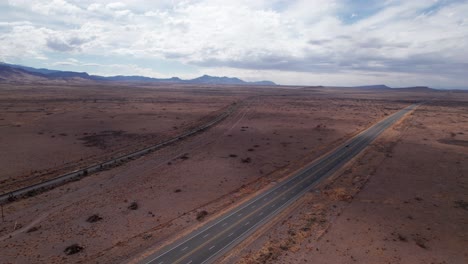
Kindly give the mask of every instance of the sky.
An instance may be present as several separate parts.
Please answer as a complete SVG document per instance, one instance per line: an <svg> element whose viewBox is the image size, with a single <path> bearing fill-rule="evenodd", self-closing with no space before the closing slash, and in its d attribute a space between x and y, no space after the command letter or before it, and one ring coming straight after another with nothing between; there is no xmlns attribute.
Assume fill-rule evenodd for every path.
<svg viewBox="0 0 468 264"><path fill-rule="evenodd" d="M421 85L437 88L468 88L468 0L382 0L378 1L360 0L200 0L186 1L164 0L156 1L130 0L126 1L58 0L0 0L0 61L16 64L53 69L78 71L107 76L114 75L139 75L164 78L170 77L193 78L204 74L237 77L249 81L270 80L280 84L303 85L329 85L350 86L370 84L386 84L393 87L401 87Z"/></svg>

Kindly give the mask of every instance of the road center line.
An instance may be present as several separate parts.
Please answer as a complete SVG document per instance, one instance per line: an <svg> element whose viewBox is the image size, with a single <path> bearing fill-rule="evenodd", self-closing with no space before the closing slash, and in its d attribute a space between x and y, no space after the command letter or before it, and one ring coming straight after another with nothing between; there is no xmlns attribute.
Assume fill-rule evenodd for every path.
<svg viewBox="0 0 468 264"><path fill-rule="evenodd" d="M381 125L376 127L375 125L363 131L357 136L350 140L358 141L353 150L347 149L343 151L339 151L329 156L327 156L319 160L319 162L315 164L310 166L299 173L303 175L296 179L292 182L302 179L310 180L311 176L321 175L321 177L326 175L334 168L327 168L342 157L347 154L349 155L356 151L361 149L360 144L364 142L370 142L374 140L377 136L369 137L359 136L362 134L369 133L370 129L378 130L372 134L379 134L381 133L376 133L388 127L391 124L386 124L385 126ZM181 260L190 254L201 248L208 243L223 234L228 230L230 230L233 228L243 220L253 215L253 214L266 207L270 204L279 199L280 195L259 208L238 221L236 222L227 229L221 232L207 241L183 256L178 259L173 263L180 263ZM393 114L379 123L384 122L392 119L388 119L397 115ZM294 188L300 185L304 180L302 180L292 186L291 188ZM355 157L352 155L347 157L350 158ZM313 177L314 181L318 180ZM263 215L264 211L259 214ZM264 197L264 201L268 200ZM306 174L310 174L306 177L305 176ZM295 190L296 193L300 190ZM319 164L323 162L325 164ZM395 121L389 122L394 123ZM223 226L227 224L226 222ZM404 114L400 115L403 116Z"/></svg>

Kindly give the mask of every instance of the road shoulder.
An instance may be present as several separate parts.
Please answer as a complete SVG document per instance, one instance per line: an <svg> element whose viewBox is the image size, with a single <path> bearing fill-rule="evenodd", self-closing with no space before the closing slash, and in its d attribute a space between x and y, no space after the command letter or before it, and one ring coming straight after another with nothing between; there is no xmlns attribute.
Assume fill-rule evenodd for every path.
<svg viewBox="0 0 468 264"><path fill-rule="evenodd" d="M466 189L467 181L462 175L467 175L467 162L466 147L438 143L442 139L460 131L455 131L461 128L453 118L459 117L454 111L462 112L467 110L462 108L450 109L439 106L424 106L405 120L387 131L350 166L338 173L334 180L325 183L318 189L305 195L288 214L284 214L273 226L254 239L239 247L224 259L222 263L299 263L303 262L324 263L378 263L382 262L403 263L464 263L468 255L466 247L466 210L463 206L468 199ZM456 134L461 138L465 134Z"/></svg>

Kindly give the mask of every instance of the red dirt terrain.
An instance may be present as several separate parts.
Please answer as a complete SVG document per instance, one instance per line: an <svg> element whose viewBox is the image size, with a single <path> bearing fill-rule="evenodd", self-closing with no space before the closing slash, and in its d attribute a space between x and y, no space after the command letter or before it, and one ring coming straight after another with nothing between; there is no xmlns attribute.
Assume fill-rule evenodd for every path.
<svg viewBox="0 0 468 264"><path fill-rule="evenodd" d="M236 255L229 255L221 261L255 263L288 263L326 260L330 263L347 262L350 254L361 262L375 263L379 256L391 262L394 255L386 255L368 246L374 243L388 243L377 248L390 248L390 242L414 253L415 249L436 252L435 240L446 249L440 255L452 253L458 261L466 245L466 226L462 222L466 212L466 180L459 175L466 174L466 125L466 101L452 102L447 92L382 91L332 88L195 86L129 86L121 84L114 86L1 86L0 139L7 147L1 149L3 190L7 190L56 175L62 172L158 142L205 122L235 102L239 106L228 118L206 131L117 167L97 173L46 192L4 206L5 219L0 224L0 249L3 263L104 263L127 262L186 233L295 171L373 123L417 100L428 100L445 97L446 101L434 101L419 108L413 115L390 131L360 157L318 191L309 193L274 223L264 228L248 241L235 248ZM462 235L446 244L446 236L456 231ZM448 213L430 218L438 209ZM399 222L390 220L392 216L399 217ZM446 175L445 180L437 178L439 174ZM451 217L449 226L443 217ZM411 222L420 229L411 230ZM397 241L399 233L406 241ZM365 246L369 247L367 254L361 249ZM348 254L344 248L357 251ZM364 221L376 221L373 226ZM432 223L419 226L424 221Z"/></svg>
<svg viewBox="0 0 468 264"><path fill-rule="evenodd" d="M40 85L7 86L0 89L0 140L2 147L0 154L0 164L3 169L0 173L1 192L17 188L33 181L40 181L99 161L103 161L120 154L124 154L167 139L201 123L231 103L240 99L243 95L219 96L211 94L209 90L188 93L176 88L159 88L156 92L153 88L134 87L130 90L119 85L90 87L84 86L62 86Z"/></svg>
<svg viewBox="0 0 468 264"><path fill-rule="evenodd" d="M307 194L273 224L239 247L226 257L222 263L426 263L468 263L468 257L468 135L468 97L463 95L453 101L431 101L420 107L404 120L388 131L360 156L317 189Z"/></svg>

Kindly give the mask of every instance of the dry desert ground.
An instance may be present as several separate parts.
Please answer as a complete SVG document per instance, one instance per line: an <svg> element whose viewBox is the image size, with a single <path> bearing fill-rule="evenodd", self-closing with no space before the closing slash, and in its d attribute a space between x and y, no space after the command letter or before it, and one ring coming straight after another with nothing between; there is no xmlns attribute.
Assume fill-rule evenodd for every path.
<svg viewBox="0 0 468 264"><path fill-rule="evenodd" d="M138 158L42 193L3 205L4 218L0 224L0 254L2 263L128 263L154 251L278 182L372 124L414 102L426 102L380 137L360 155L257 232L218 261L222 263L467 263L468 256L468 93L424 90L385 90L313 87L282 87L113 84L62 85L2 84L0 88L0 192L3 193L52 178L64 173L163 141L204 123L233 106L234 110L226 119L205 131ZM63 251L73 243L83 248L79 253L68 255Z"/></svg>

